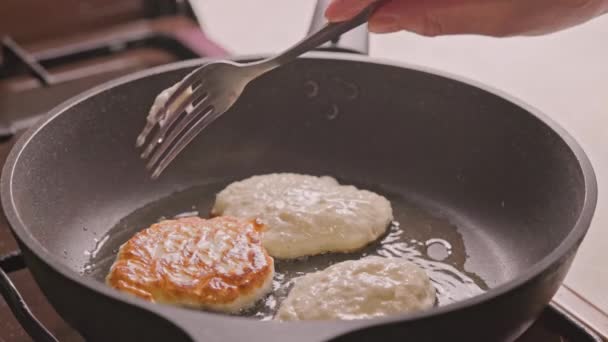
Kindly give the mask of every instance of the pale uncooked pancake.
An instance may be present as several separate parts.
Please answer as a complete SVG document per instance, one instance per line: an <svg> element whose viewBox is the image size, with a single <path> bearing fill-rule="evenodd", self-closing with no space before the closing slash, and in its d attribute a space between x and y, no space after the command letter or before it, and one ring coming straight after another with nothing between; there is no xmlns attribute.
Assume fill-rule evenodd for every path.
<svg viewBox="0 0 608 342"><path fill-rule="evenodd" d="M274 272L274 262L262 247L259 234L260 226L254 222L228 217L220 217L208 220L195 217L188 217L174 220L162 221L138 233L122 246L106 280L109 285L117 289L150 301L179 305L225 312L237 312L250 306L270 291Z"/></svg>
<svg viewBox="0 0 608 342"><path fill-rule="evenodd" d="M417 266L403 259L395 258L385 258L373 256L359 260L343 262L333 265L322 271L311 273L296 279L295 284L288 296L282 303L275 318L283 321L306 320L345 320L374 318L394 314L413 312L430 308L434 305L436 298L436 292L425 272Z"/></svg>
<svg viewBox="0 0 608 342"><path fill-rule="evenodd" d="M260 218L266 227L262 238L264 246L273 257L286 259L332 252L350 252L361 248L380 237L385 232L393 217L390 202L385 198L370 191L360 190L353 186L341 185L332 177L319 177L288 173L255 176L233 183L217 194L212 214L233 216L248 219Z"/></svg>

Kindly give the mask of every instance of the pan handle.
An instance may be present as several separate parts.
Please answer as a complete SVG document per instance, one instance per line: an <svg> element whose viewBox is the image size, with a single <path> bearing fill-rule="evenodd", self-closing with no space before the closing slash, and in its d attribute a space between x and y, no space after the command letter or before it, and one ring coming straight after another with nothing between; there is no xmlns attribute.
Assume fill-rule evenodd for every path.
<svg viewBox="0 0 608 342"><path fill-rule="evenodd" d="M334 321L322 321L280 322L273 321L261 322L257 319L234 317L229 319L223 315L206 313L202 312L198 314L182 309L170 307L154 307L158 314L184 331L194 341L216 342L243 341L251 342L274 341L297 342L320 342L331 341L341 336L352 333L357 330L368 327L370 323L365 320L342 321L338 323Z"/></svg>
<svg viewBox="0 0 608 342"><path fill-rule="evenodd" d="M23 328L34 341L51 342L56 342L58 341L33 314L28 306L9 277L8 273L25 268L25 264L22 254L17 251L0 257L0 293L5 300L14 315Z"/></svg>
<svg viewBox="0 0 608 342"><path fill-rule="evenodd" d="M338 39L321 46L316 50L340 52L346 52L367 55L369 52L369 34L366 23L344 34ZM319 31L327 22L324 13L332 0L318 0L316 4L309 30L309 34Z"/></svg>

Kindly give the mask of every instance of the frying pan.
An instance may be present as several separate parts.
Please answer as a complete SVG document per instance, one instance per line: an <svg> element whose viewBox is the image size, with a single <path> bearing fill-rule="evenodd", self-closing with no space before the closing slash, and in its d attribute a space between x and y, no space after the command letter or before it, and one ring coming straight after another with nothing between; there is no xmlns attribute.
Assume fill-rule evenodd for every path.
<svg viewBox="0 0 608 342"><path fill-rule="evenodd" d="M2 205L32 274L58 313L88 340L231 341L413 340L418 341L456 340L485 341L513 340L529 326L558 289L589 226L595 206L597 189L592 167L578 144L547 116L501 92L460 77L420 67L397 64L351 53L314 52L253 82L232 109L192 143L158 181L150 181L136 150L132 147L153 98L204 61L196 60L160 67L114 81L80 95L54 109L18 141L7 160L2 177ZM128 237L124 232L132 228L127 217L175 193L202 186L223 184L252 175L282 171L334 176L398 194L452 225L438 232L432 226L402 228L405 235L457 234L463 239L454 249L455 265L480 276L490 288L486 293L421 312L368 320L283 323L266 322L149 303L115 291L87 273L92 255L103 245L113 245L109 253ZM362 50L366 40L355 47L333 46L339 50ZM238 60L250 60L254 57L234 57ZM215 193L199 194L211 198Z"/></svg>

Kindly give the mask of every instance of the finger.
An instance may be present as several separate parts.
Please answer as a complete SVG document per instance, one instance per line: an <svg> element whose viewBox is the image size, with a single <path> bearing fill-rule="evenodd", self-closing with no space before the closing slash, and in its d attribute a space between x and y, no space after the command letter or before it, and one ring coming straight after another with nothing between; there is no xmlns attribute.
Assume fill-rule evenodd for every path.
<svg viewBox="0 0 608 342"><path fill-rule="evenodd" d="M338 22L350 19L359 13L369 5L378 0L334 0L328 7L325 13L327 20L331 22Z"/></svg>
<svg viewBox="0 0 608 342"><path fill-rule="evenodd" d="M446 0L401 0L391 2L379 9L370 20L369 25L370 31L380 33L406 30L427 36L432 36L448 34L461 34L474 33L499 36L508 35L508 26L505 20L519 10L514 1L497 1L475 0L462 1Z"/></svg>
<svg viewBox="0 0 608 342"><path fill-rule="evenodd" d="M512 1L463 0L401 0L392 1L379 9L370 20L369 25L370 31L379 33L406 30L427 36L432 36L452 34L478 34L501 37L517 35L533 35L556 31L560 29L578 24L598 15L604 8L600 6L599 0L558 0Z"/></svg>

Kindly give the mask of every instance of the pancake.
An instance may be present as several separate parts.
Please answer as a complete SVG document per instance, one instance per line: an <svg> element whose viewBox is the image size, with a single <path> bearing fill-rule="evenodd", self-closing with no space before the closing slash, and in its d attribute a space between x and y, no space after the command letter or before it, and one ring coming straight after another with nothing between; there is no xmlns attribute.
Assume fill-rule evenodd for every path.
<svg viewBox="0 0 608 342"><path fill-rule="evenodd" d="M322 271L308 274L296 279L295 284L288 296L282 303L274 319L284 321L307 320L346 320L375 318L395 314L412 312L432 308L436 300L436 292L425 272L417 266L403 259L371 256L360 260L340 262Z"/></svg>
<svg viewBox="0 0 608 342"><path fill-rule="evenodd" d="M232 313L248 308L270 291L274 270L273 260L261 245L260 236L261 225L254 222L227 217L219 217L207 220L197 217L188 217L159 222L138 233L122 246L106 280L110 286L149 301L172 304L217 311Z"/></svg>
<svg viewBox="0 0 608 342"><path fill-rule="evenodd" d="M385 233L393 217L390 202L380 195L348 185L340 185L333 177L319 177L289 173L281 173L255 176L233 183L217 194L212 214L233 216L248 219L259 218L267 228L262 237L263 244L271 256L282 259L288 259L331 252L351 252L362 248Z"/></svg>

